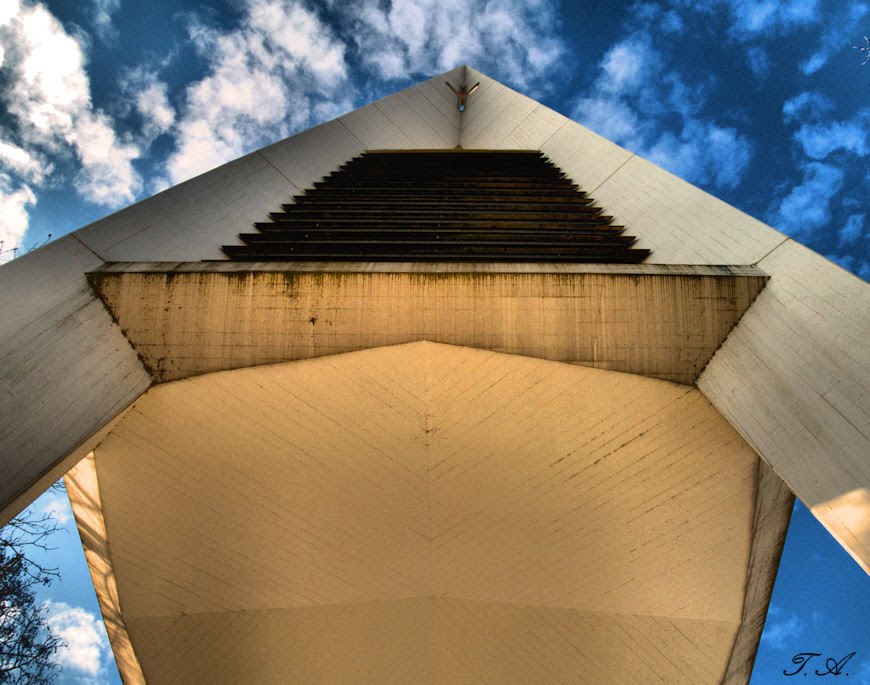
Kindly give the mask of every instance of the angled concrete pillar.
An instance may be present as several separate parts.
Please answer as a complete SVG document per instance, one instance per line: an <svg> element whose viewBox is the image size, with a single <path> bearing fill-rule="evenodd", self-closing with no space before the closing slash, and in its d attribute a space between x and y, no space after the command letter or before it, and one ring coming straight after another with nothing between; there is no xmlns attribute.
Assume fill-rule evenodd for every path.
<svg viewBox="0 0 870 685"><path fill-rule="evenodd" d="M260 668L263 682L365 673L372 682L415 672L436 683L478 677L500 682L601 668L617 634L659 636L621 674L656 673L669 682L743 682L751 669L794 491L865 570L870 562L870 406L870 299L867 284L771 228L471 68L461 67L222 166L112 215L0 268L0 469L0 503L6 521L84 455L92 455L70 478L70 490L112 641L127 680L209 682L235 667ZM220 250L342 165L367 150L451 150L539 150L652 252L643 264L365 262L234 263ZM266 634L287 636L294 659L264 658ZM250 570L271 567L298 570L270 585ZM460 113L452 86L479 84ZM162 551L153 546L139 525L172 542ZM582 589L569 567L599 580ZM358 526L366 520L377 534L366 545ZM703 636L688 653L680 640L688 634ZM172 630L216 641L185 642Z"/></svg>

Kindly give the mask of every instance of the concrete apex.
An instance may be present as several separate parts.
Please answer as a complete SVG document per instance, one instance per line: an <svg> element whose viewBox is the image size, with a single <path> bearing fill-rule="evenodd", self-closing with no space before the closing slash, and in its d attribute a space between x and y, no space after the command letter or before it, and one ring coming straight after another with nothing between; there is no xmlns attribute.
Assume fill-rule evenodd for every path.
<svg viewBox="0 0 870 685"><path fill-rule="evenodd" d="M115 213L0 269L0 293L19 293L0 300L0 320L16 323L0 332L0 358L9 392L0 399L0 449L5 477L0 493L5 516L24 506L36 487L93 444L93 436L152 383L125 336L88 287L83 274L105 262L185 262L223 258L220 247L347 160L368 149L443 148L540 149L638 238L637 247L650 248L655 263L694 265L760 265L771 280L700 376L698 386L739 432L778 473L866 569L870 567L870 438L863 426L870 425L870 362L867 284L770 227L469 66L462 66L249 154ZM461 114L447 81L455 85L481 83Z"/></svg>

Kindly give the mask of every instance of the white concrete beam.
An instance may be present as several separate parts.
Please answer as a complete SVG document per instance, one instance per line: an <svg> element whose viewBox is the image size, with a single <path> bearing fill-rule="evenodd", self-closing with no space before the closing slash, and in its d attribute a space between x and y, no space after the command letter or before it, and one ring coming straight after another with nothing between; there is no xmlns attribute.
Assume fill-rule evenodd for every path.
<svg viewBox="0 0 870 685"><path fill-rule="evenodd" d="M0 524L7 522L95 445L101 429L151 385L151 379L128 342L87 283L84 272L97 267L103 262L74 237L68 236L2 266L0 274L0 400Z"/></svg>
<svg viewBox="0 0 870 685"><path fill-rule="evenodd" d="M699 378L698 386L866 571L870 572L870 381L870 289L865 282L794 241L788 241L759 263L773 277Z"/></svg>

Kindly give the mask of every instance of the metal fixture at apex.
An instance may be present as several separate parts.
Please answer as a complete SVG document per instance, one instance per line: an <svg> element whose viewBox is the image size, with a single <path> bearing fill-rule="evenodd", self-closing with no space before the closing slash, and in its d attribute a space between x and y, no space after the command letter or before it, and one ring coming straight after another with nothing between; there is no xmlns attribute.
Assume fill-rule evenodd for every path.
<svg viewBox="0 0 870 685"><path fill-rule="evenodd" d="M464 112L467 105L467 99L479 86L481 82L476 82L470 89L465 85L460 85L458 90L450 82L445 82L446 84L457 97L458 101L457 106L460 112Z"/></svg>

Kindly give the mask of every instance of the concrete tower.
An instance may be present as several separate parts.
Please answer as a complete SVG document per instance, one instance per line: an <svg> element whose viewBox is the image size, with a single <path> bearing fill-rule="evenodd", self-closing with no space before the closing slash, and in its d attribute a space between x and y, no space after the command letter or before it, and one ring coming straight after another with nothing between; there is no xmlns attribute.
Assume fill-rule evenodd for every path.
<svg viewBox="0 0 870 685"><path fill-rule="evenodd" d="M745 682L751 670L794 495L798 496L865 570L870 569L869 296L868 285L791 239L479 72L464 66L224 165L88 226L0 268L0 349L4 381L0 410L0 503L6 521L65 472L85 551L124 682L637 682ZM408 151L442 165L449 151L541 170L546 182L579 185L584 227L555 245L544 228L522 235L494 208L491 229L448 229L396 192L378 199L380 210L405 217L374 241L353 181L394 168ZM304 205L326 177L350 190L310 211ZM564 220L536 204L540 227ZM460 112L456 91L479 82ZM512 200L511 211L530 213L533 203Z"/></svg>

